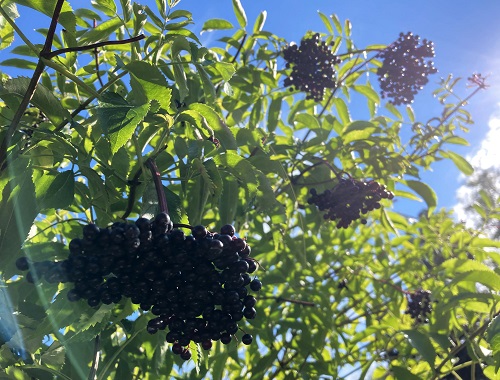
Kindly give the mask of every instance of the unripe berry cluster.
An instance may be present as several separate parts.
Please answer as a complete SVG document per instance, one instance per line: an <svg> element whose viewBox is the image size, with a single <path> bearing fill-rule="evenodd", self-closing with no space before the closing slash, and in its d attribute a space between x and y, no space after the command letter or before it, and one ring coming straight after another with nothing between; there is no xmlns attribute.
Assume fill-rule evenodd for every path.
<svg viewBox="0 0 500 380"><path fill-rule="evenodd" d="M385 185L381 185L377 182L373 180L366 182L350 178L340 178L338 184L331 189L327 189L322 193L318 194L315 188L310 190L311 197L307 200L309 204L315 204L321 212L325 210L324 219L328 220L337 221L336 228L346 228L354 221L361 218L361 223L366 224L366 219L360 217L373 209L378 209L382 206L379 203L381 199L394 199L394 194L388 190Z"/></svg>
<svg viewBox="0 0 500 380"><path fill-rule="evenodd" d="M284 85L307 93L306 99L312 99L319 102L323 99L325 87L333 89L337 87L335 77L335 65L341 61L332 53L331 49L326 42L320 40L320 35L316 34L310 38L301 40L300 46L293 44L287 47L283 51L284 59L287 61L286 68L292 68L292 72L289 77L285 79Z"/></svg>
<svg viewBox="0 0 500 380"><path fill-rule="evenodd" d="M419 289L407 295L408 304L405 313L410 315L412 319L419 323L429 323L428 315L432 312L431 298L430 300L431 292L426 290Z"/></svg>
<svg viewBox="0 0 500 380"><path fill-rule="evenodd" d="M191 235L187 236L179 229L174 229L167 213L161 213L152 221L142 217L133 223L116 223L106 228L100 228L93 224L83 226L83 238L72 239L69 245L70 254L66 261L31 263L24 257L17 260L16 265L21 270L31 269L27 276L28 281L36 281L43 278L50 283L70 282L75 285L66 295L71 302L84 299L93 307L103 304L117 303L124 297L128 297L144 311L148 311L157 316L148 322L147 331L152 334L168 328L166 340L173 344L172 351L187 361L191 356L188 346L190 342L200 343L204 349L210 349L215 339L227 345L239 329L238 324L243 318L252 319L256 316L256 299L249 291L259 291L262 286L260 281L249 276L257 270L256 262L250 257L251 249L246 241L236 236L234 226L224 225L218 233L211 233L202 225L191 228ZM244 334L241 341L245 344L251 344L252 335Z"/></svg>
<svg viewBox="0 0 500 380"><path fill-rule="evenodd" d="M427 75L437 72L431 59L425 59L434 57L434 47L432 42L424 39L420 45L420 37L410 32L406 34L401 33L398 39L386 49L379 54L383 62L382 67L378 68L377 73L380 84L382 98L391 98L390 102L395 105L406 104L412 103L415 95L428 81Z"/></svg>

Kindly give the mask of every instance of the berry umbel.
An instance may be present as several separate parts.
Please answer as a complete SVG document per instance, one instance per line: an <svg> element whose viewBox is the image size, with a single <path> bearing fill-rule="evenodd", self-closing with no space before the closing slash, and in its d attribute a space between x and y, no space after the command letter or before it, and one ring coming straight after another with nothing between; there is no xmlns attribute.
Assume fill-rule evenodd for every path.
<svg viewBox="0 0 500 380"><path fill-rule="evenodd" d="M167 213L160 213L152 220L140 218L133 222L117 223L105 228L90 224L83 227L82 238L76 238L70 241L68 259L58 262L47 261L31 263L24 257L15 261L19 270L30 270L25 277L32 282L44 279L50 283L67 282L74 284L67 294L68 301L75 302L83 299L92 307L120 302L123 297L130 298L132 302L155 316L148 321L147 332L151 334L168 329L166 341L173 344L172 351L186 361L192 357L188 347L192 340L208 350L212 347L212 341L220 340L227 345L239 330L238 323L245 318L252 319L256 316L256 299L250 291L259 291L262 285L259 280L251 278L250 274L258 268L250 255L250 248L244 239L237 237L233 226L225 224L218 233L210 232L202 225L191 228L191 235L187 236L183 231L174 227ZM248 334L241 339L244 344L251 344Z"/></svg>
<svg viewBox="0 0 500 380"><path fill-rule="evenodd" d="M384 186L373 180L367 182L355 179L349 176L348 178L340 178L338 184L331 189L327 189L322 193L318 194L315 188L310 190L311 197L308 199L308 203L316 205L320 211L324 211L323 219L337 221L337 228L347 228L354 221L361 218L361 223L366 225L367 219L360 217L368 212L381 207L380 202L381 199L387 199L392 200L395 195Z"/></svg>
<svg viewBox="0 0 500 380"><path fill-rule="evenodd" d="M415 95L428 81L428 75L438 72L431 59L425 59L434 57L434 46L432 42L425 39L420 44L420 37L409 32L406 34L401 33L398 39L379 54L383 62L382 67L378 68L377 73L380 84L382 98L389 98L391 103L395 105L406 104L412 103Z"/></svg>
<svg viewBox="0 0 500 380"><path fill-rule="evenodd" d="M287 63L285 67L292 68L292 73L284 80L284 85L293 89L308 93L306 99L312 99L318 102L323 99L325 88L333 89L337 87L335 76L336 72L334 66L340 62L337 56L333 54L329 45L325 42L320 40L320 36L318 33L309 38L301 40L300 47L293 43L283 50L283 56Z"/></svg>
<svg viewBox="0 0 500 380"><path fill-rule="evenodd" d="M409 314L417 323L429 323L428 315L432 312L431 298L430 300L431 292L427 290L420 289L407 294L407 298L408 304L406 309L405 314Z"/></svg>

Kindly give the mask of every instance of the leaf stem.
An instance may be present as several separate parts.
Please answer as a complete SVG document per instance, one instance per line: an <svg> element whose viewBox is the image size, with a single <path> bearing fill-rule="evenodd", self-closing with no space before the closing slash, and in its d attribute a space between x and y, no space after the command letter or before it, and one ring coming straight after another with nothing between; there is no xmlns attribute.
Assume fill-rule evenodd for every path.
<svg viewBox="0 0 500 380"><path fill-rule="evenodd" d="M315 307L317 306L314 302L308 301L297 300L286 298L279 296L259 296L258 299L269 299L274 300L278 303L285 302L311 307Z"/></svg>
<svg viewBox="0 0 500 380"><path fill-rule="evenodd" d="M166 197L161 180L161 175L155 162L152 158L146 159L145 165L150 169L153 179L158 199L160 210L160 212L164 212L168 214L168 207Z"/></svg>

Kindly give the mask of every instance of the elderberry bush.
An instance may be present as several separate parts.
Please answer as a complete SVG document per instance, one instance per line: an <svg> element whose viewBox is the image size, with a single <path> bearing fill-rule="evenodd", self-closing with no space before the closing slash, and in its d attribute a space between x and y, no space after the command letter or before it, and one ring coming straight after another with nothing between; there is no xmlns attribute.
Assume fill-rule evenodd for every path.
<svg viewBox="0 0 500 380"><path fill-rule="evenodd" d="M417 323L429 323L428 315L432 312L431 298L430 300L431 292L426 290L419 289L407 295L408 304L406 309L405 314L409 314Z"/></svg>
<svg viewBox="0 0 500 380"><path fill-rule="evenodd" d="M325 42L320 40L320 34L315 34L310 38L301 40L300 46L293 44L287 47L283 51L283 56L286 61L286 68L292 68L292 73L284 81L284 85L308 94L306 99L312 99L318 102L323 99L325 88L336 89L335 71L335 67L340 61L332 52L330 46Z"/></svg>
<svg viewBox="0 0 500 380"><path fill-rule="evenodd" d="M406 34L401 33L398 39L379 54L383 62L382 67L378 68L377 73L380 84L382 98L391 98L390 102L395 105L406 104L412 103L415 95L428 81L428 75L438 72L431 59L425 59L434 57L434 46L432 42L424 39L420 45L420 37L410 32Z"/></svg>
<svg viewBox="0 0 500 380"><path fill-rule="evenodd" d="M147 331L152 334L168 329L166 341L173 344L172 351L186 361L192 356L188 347L191 340L208 350L212 347L212 341L220 340L224 344L229 344L240 329L238 323L244 319L254 319L256 315L256 299L249 291L259 291L263 285L258 279L250 277L257 269L256 262L250 257L251 249L246 241L236 236L234 226L224 225L218 233L211 233L202 225L193 227L189 236L179 229L174 229L167 213L161 213L152 220L140 218L133 223L116 223L106 228L100 228L93 224L83 226L83 237L70 240L68 259L58 262L45 261L32 263L23 257L15 261L19 270L29 270L26 276L29 281L34 282L43 279L50 283L69 282L74 285L67 295L69 301L85 300L92 308L102 304L118 303L124 297L128 297L143 310L157 316L148 322ZM253 338L248 334L244 334L242 340L243 344L250 344Z"/></svg>
<svg viewBox="0 0 500 380"><path fill-rule="evenodd" d="M338 184L331 189L327 189L322 193L318 194L315 188L310 189L311 196L307 203L316 205L320 211L325 211L323 216L325 220L337 221L336 228L347 228L354 220L361 219L361 224L366 224L367 220L361 216L374 209L378 209L382 206L379 203L381 199L394 199L394 194L388 190L385 185L381 185L377 182L373 180L366 182L350 178L340 178Z"/></svg>

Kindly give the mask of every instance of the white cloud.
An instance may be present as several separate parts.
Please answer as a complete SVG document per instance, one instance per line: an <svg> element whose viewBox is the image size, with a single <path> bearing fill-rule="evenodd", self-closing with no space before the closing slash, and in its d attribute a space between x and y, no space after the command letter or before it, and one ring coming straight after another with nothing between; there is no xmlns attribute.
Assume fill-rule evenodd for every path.
<svg viewBox="0 0 500 380"><path fill-rule="evenodd" d="M467 156L467 158L474 168L478 170L483 169L500 168L500 102L499 105L499 110L492 114L488 122L489 129L486 135L475 152ZM458 203L454 206L454 210L459 220L465 221L466 225L470 227L476 226L480 219L477 213L468 211L465 208L467 204L471 204L475 190L463 185L456 190L456 196ZM500 179L497 179L497 185L500 189Z"/></svg>

